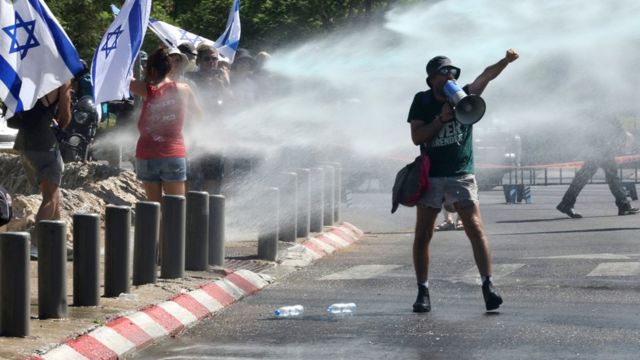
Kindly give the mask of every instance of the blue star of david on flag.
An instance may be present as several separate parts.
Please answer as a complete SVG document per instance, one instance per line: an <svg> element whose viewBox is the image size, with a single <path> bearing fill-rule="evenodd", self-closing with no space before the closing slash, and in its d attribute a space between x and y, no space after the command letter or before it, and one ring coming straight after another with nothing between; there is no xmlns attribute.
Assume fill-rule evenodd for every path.
<svg viewBox="0 0 640 360"><path fill-rule="evenodd" d="M201 41L201 37L197 35L193 38L189 38L189 34L191 34L185 30L182 29L180 30L181 34L181 38L178 40L186 40L190 42L194 45L199 42Z"/></svg>
<svg viewBox="0 0 640 360"><path fill-rule="evenodd" d="M120 25L113 31L108 33L107 36L106 40L102 48L101 47L101 51L105 52L105 59L107 59L108 58L111 51L116 50L117 46L117 43L119 38L124 31L121 29L122 25Z"/></svg>
<svg viewBox="0 0 640 360"><path fill-rule="evenodd" d="M22 60L27 56L29 49L40 46L40 44L36 38L34 33L35 29L35 20L25 22L17 12L15 12L15 21L14 25L2 28L3 31L11 38L10 53L19 52ZM19 44L18 31L19 28L23 28L27 35L26 41L21 45Z"/></svg>

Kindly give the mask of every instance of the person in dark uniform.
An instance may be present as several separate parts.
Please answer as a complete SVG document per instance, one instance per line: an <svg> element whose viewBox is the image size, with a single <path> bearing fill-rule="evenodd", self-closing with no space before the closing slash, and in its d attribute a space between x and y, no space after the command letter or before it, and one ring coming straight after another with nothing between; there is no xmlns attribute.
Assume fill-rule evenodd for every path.
<svg viewBox="0 0 640 360"><path fill-rule="evenodd" d="M583 167L578 171L564 196L556 209L572 218L582 218L582 215L574 210L577 198L583 188L600 168L604 170L606 181L610 190L615 199L615 203L618 209L618 215L624 215L637 214L640 210L631 206L621 180L618 176L618 165L615 161L615 157L632 137L622 127L619 121L613 121L604 117L596 117L591 119L591 123L581 128L588 132L584 135L585 145L584 154L586 158Z"/></svg>

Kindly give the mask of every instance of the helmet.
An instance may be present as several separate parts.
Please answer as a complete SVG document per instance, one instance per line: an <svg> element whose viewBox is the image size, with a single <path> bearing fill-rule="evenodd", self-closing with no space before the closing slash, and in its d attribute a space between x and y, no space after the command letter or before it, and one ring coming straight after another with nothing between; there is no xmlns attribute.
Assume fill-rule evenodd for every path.
<svg viewBox="0 0 640 360"><path fill-rule="evenodd" d="M93 117L97 117L97 110L94 102L91 96L85 95L78 101L74 108L73 113L73 120L81 125L86 123L89 118Z"/></svg>

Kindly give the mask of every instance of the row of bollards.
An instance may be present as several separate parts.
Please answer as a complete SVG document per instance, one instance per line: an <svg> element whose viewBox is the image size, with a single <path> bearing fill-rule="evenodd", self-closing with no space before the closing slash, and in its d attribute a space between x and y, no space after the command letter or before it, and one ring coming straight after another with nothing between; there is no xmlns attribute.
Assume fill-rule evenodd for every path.
<svg viewBox="0 0 640 360"><path fill-rule="evenodd" d="M104 297L117 297L130 291L130 285L140 285L156 282L159 261L161 278L174 279L184 277L185 270L207 270L209 265L220 266L224 264L224 196L200 192L189 192L186 196L164 196L161 204L153 202L140 202L136 204L136 217L133 250L133 276L131 276L130 252L131 246L131 209L127 206L108 205L105 210L104 255ZM0 234L0 336L14 336L23 337L29 335L30 304L30 263L29 259L30 235L25 232L9 232ZM35 226L38 240L38 319L67 318L66 251L66 224L62 221L41 221ZM73 306L98 306L100 297L99 290L100 248L99 239L100 223L98 214L74 214L73 219Z"/></svg>
<svg viewBox="0 0 640 360"><path fill-rule="evenodd" d="M190 192L185 196L164 196L161 204L153 202L140 202L136 203L133 251L131 255L131 230L132 212L129 206L108 205L105 210L104 253L104 297L117 297L130 292L131 284L136 286L156 282L159 264L161 278L172 279L184 277L185 270L204 271L210 266L224 266L225 210L225 198L220 195L210 195L205 192ZM258 258L275 261L278 254L278 240L293 242L298 238L308 238L310 233L318 232L340 220L341 180L341 169L338 163L328 163L318 167L279 174L278 187L267 188L262 196L269 208L263 209L259 226ZM29 336L30 302L30 234L25 232L8 232L0 234L0 336ZM42 319L67 317L66 250L66 224L61 221L41 221L35 226L38 243L38 317ZM100 220L98 214L74 214L73 219L73 306L95 306L99 305L100 233ZM133 254L133 270L129 261Z"/></svg>
<svg viewBox="0 0 640 360"><path fill-rule="evenodd" d="M279 187L269 187L264 190L263 199L268 208L263 210L259 227L258 253L259 258L271 261L276 261L278 252L278 240L289 242L295 242L297 238L308 238L310 233L323 231L323 226L331 226L340 220L341 182L342 184L340 163L326 163L321 166L308 169L298 169L294 172L284 172L280 174L277 183Z"/></svg>

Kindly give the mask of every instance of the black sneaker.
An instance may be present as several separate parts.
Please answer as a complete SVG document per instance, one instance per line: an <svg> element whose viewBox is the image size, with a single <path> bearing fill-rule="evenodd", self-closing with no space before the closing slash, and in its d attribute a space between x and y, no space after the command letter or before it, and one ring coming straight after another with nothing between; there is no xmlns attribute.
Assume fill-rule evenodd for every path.
<svg viewBox="0 0 640 360"><path fill-rule="evenodd" d="M482 290L486 308L487 311L497 310L503 302L502 298L497 291L490 282L487 282L482 285Z"/></svg>
<svg viewBox="0 0 640 360"><path fill-rule="evenodd" d="M418 285L418 293L416 301L413 305L413 312L420 313L426 312L430 312L431 308L428 288L422 285Z"/></svg>
<svg viewBox="0 0 640 360"><path fill-rule="evenodd" d="M567 207L561 204L560 204L555 208L559 211L567 215L571 218L582 218L582 215L579 213L575 212L575 210L571 207Z"/></svg>
<svg viewBox="0 0 640 360"><path fill-rule="evenodd" d="M618 214L619 216L637 214L639 211L640 213L640 209L631 207L631 205L630 204L626 204L618 208Z"/></svg>

